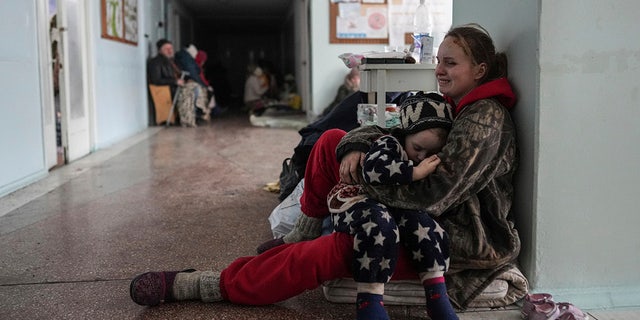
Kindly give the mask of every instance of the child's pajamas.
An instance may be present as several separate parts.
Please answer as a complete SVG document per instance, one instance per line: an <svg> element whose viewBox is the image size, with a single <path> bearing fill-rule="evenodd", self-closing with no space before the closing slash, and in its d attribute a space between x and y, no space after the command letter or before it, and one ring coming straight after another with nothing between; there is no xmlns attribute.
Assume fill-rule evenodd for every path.
<svg viewBox="0 0 640 320"><path fill-rule="evenodd" d="M425 211L390 208L367 196L362 185L351 185L340 183L329 192L328 203L335 231L354 235L354 257L352 263L353 273L355 281L369 283L387 283L394 272L398 257L398 243L402 243L408 251L417 272L443 272L447 270L449 259L448 237L445 231ZM363 167L363 179L370 187L408 184L412 182L413 164L407 157L406 153L398 140L390 135L385 135L375 141L366 155Z"/></svg>

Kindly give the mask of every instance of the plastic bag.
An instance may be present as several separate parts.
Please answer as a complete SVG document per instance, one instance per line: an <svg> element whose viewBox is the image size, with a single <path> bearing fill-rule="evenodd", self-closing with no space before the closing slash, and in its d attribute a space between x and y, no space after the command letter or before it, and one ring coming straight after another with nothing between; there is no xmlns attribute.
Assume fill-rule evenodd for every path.
<svg viewBox="0 0 640 320"><path fill-rule="evenodd" d="M279 238L289 233L292 229L298 217L301 213L301 209L300 200L304 186L304 179L301 179L292 192L277 206L274 209L268 218L274 238Z"/></svg>

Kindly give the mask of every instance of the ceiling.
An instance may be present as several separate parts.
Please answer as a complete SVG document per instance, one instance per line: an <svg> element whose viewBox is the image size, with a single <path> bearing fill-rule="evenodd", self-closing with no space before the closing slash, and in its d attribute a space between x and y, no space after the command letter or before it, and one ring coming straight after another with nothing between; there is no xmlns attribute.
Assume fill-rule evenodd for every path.
<svg viewBox="0 0 640 320"><path fill-rule="evenodd" d="M290 7L293 0L176 0L190 10L196 20L202 22L212 25L229 28L233 28L250 25L253 26L268 26L273 27L280 26L290 12Z"/></svg>

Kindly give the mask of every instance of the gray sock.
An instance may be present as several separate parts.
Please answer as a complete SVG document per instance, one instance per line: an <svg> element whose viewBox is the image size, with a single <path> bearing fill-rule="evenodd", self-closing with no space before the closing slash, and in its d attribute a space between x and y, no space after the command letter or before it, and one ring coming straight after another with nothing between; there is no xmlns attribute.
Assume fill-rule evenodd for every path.
<svg viewBox="0 0 640 320"><path fill-rule="evenodd" d="M322 227L323 219L310 217L301 212L292 230L282 238L285 243L292 243L309 240L312 240L320 236L322 232Z"/></svg>
<svg viewBox="0 0 640 320"><path fill-rule="evenodd" d="M202 274L200 278L200 297L203 302L210 302L223 301L220 288L220 273L216 272L208 271Z"/></svg>
<svg viewBox="0 0 640 320"><path fill-rule="evenodd" d="M183 272L176 274L175 280L174 280L172 293L176 300L201 300L205 302L213 302L222 300L220 289L220 275L218 272L208 271L196 271L189 273Z"/></svg>

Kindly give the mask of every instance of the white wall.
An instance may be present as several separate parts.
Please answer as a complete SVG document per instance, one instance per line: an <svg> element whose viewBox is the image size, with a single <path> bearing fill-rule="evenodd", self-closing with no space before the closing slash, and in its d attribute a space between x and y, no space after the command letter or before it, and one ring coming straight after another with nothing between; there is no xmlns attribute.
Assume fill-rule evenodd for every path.
<svg viewBox="0 0 640 320"><path fill-rule="evenodd" d="M44 121L41 106L41 93L38 68L39 64L36 24L36 0L26 1L22 0L0 1L0 38L2 42L0 49L0 109L2 115L0 119L0 145L2 156L0 156L0 196L12 191L46 175L47 173L44 155L42 122Z"/></svg>
<svg viewBox="0 0 640 320"><path fill-rule="evenodd" d="M88 2L90 15L89 19L91 26L90 34L91 34L93 54L89 63L93 65L95 80L94 92L95 102L95 121L96 127L95 148L99 149L107 147L145 129L148 123L148 114L146 84L146 44L143 31L146 5L141 0L138 4L138 45L132 45L101 38L100 9L100 2Z"/></svg>
<svg viewBox="0 0 640 320"><path fill-rule="evenodd" d="M313 0L310 5L311 35L312 42L311 47L311 72L312 102L309 109L314 115L318 114L332 102L339 87L343 82L345 76L350 71L338 56L344 53L361 53L371 51L383 51L386 44L333 44L329 43L329 2L324 0L318 1ZM445 11L449 13L451 2L444 0L440 0L438 7L441 11ZM416 7L420 1L416 0L405 0L404 4L414 2ZM449 21L446 17L443 21Z"/></svg>
<svg viewBox="0 0 640 320"><path fill-rule="evenodd" d="M615 306L640 305L640 212L638 199L640 180L640 146L640 126L636 123L640 116L640 42L637 34L640 29L640 2L632 0L619 1L579 0L552 1L544 0L541 7L540 28L540 98L539 113L540 123L537 213L537 269L536 286L542 289L565 292L567 297L597 306Z"/></svg>
<svg viewBox="0 0 640 320"><path fill-rule="evenodd" d="M369 51L381 51L385 48L383 44L372 45L354 44L329 44L329 5L328 1L311 1L310 5L311 35L312 42L311 47L311 74L312 102L309 109L315 116L324 110L334 98L338 88L343 83L345 75L350 71L338 56L343 53L349 52L358 53Z"/></svg>
<svg viewBox="0 0 640 320"><path fill-rule="evenodd" d="M0 4L0 37L3 41L0 48L0 93L2 97L0 101L0 146L2 153L0 160L0 197L46 176L48 172L45 161L42 123L44 115L41 97L39 65L36 19L36 0L2 0ZM93 85L90 89L91 103L93 109L94 150L105 148L145 129L148 122L146 78L146 67L147 45L142 31L148 18L158 21L163 17L146 16L147 10L155 0L138 1L139 24L138 45L134 46L100 38L100 1L86 2L89 40L88 47L90 74ZM162 10L154 10L154 15L158 15Z"/></svg>
<svg viewBox="0 0 640 320"><path fill-rule="evenodd" d="M516 125L520 158L518 170L515 179L515 190L513 210L522 243L520 262L524 273L528 276L534 275L534 268L535 250L533 249L535 238L535 230L533 220L534 179L536 146L536 119L538 100L539 67L537 63L538 45L538 19L539 5L537 1L521 1L487 0L480 2L472 0L456 0L453 4L453 24L457 25L475 22L481 25L488 30L494 40L497 50L507 53L509 68L509 79L518 97L518 101L512 112L513 119Z"/></svg>
<svg viewBox="0 0 640 320"><path fill-rule="evenodd" d="M640 3L631 0L614 2L566 0L561 2L549 0L537 1L490 0L479 2L472 0L455 0L454 5L454 24L476 21L488 28L500 49L505 50L510 60L510 78L520 98L513 115L518 127L521 163L516 183L516 199L514 209L524 246L520 259L534 292L550 292L559 301L570 301L583 308L640 306L640 238L637 228L640 222L637 200L640 171L636 168L640 160L640 129L634 122L640 116L639 99L640 44L635 34L640 28L640 20L636 18Z"/></svg>

